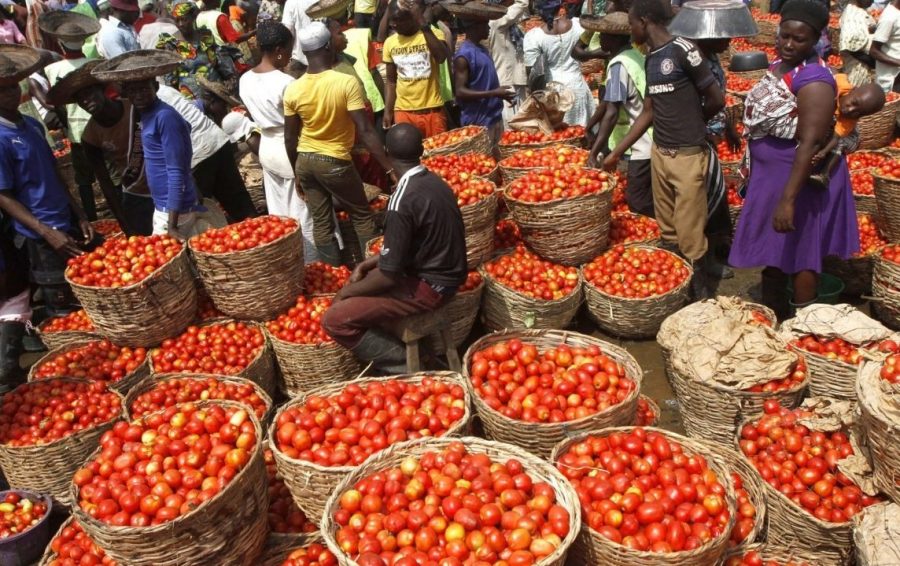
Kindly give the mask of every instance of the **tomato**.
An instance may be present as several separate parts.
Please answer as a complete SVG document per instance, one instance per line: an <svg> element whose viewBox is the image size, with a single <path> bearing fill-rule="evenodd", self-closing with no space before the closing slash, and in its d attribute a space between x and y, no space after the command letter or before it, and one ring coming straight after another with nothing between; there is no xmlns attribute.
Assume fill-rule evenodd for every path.
<svg viewBox="0 0 900 566"><path fill-rule="evenodd" d="M195 377L173 378L156 381L153 386L136 397L129 408L129 414L134 418L139 418L147 414L157 412L183 402L205 400L229 400L245 404L261 420L268 410L267 402L259 396L255 387L249 381L243 384L228 382L211 377Z"/></svg>
<svg viewBox="0 0 900 566"><path fill-rule="evenodd" d="M661 236L658 224L654 219L642 215L630 213L613 213L611 217L609 240L610 246L657 239Z"/></svg>
<svg viewBox="0 0 900 566"><path fill-rule="evenodd" d="M146 349L116 346L107 340L97 340L57 355L41 363L34 369L34 379L42 379L54 377L72 377L111 383L118 382L134 372L146 359Z"/></svg>
<svg viewBox="0 0 900 566"><path fill-rule="evenodd" d="M301 548L297 549L291 551L281 566L336 566L338 562L336 558L323 544L317 543L311 543ZM374 566L385 563L362 560L357 562L362 566Z"/></svg>
<svg viewBox="0 0 900 566"><path fill-rule="evenodd" d="M347 266L342 265L335 267L321 261L315 261L305 265L303 290L306 295L333 294L346 284L350 277L351 273Z"/></svg>
<svg viewBox="0 0 900 566"><path fill-rule="evenodd" d="M619 244L584 266L583 271L584 278L602 292L610 295L629 298L645 298L666 293L682 284L689 276L689 269L684 262L674 254L664 250L626 247Z"/></svg>
<svg viewBox="0 0 900 566"><path fill-rule="evenodd" d="M51 318L41 324L40 329L42 333L51 333L71 331L93 332L96 329L87 314L82 308L60 317Z"/></svg>
<svg viewBox="0 0 900 566"><path fill-rule="evenodd" d="M299 229L297 221L291 218L267 215L247 219L221 228L208 230L191 238L190 243L193 250L210 254L218 254L235 252L251 249L271 243Z"/></svg>
<svg viewBox="0 0 900 566"><path fill-rule="evenodd" d="M495 227L494 238L494 248L498 250L512 248L516 247L522 240L520 230L514 220L510 218L498 220Z"/></svg>
<svg viewBox="0 0 900 566"><path fill-rule="evenodd" d="M583 168L587 158L587 151L569 148L557 148L559 155L554 154L546 157L546 160L558 160L559 166L550 167L545 164L524 165L534 162L530 159L515 160L521 154L533 153L529 150L515 154L500 163L502 165L512 167L532 167L533 169L510 183L504 193L505 198L523 202L546 202L573 198L588 194L594 194L609 190L618 181L615 174ZM571 156L577 156L578 160L574 161Z"/></svg>
<svg viewBox="0 0 900 566"><path fill-rule="evenodd" d="M72 258L67 261L66 277L72 282L80 285L92 287L108 287L115 288L129 286L140 282L174 258L183 248L183 244L166 235L134 236L126 238L111 238L92 251Z"/></svg>
<svg viewBox="0 0 900 566"><path fill-rule="evenodd" d="M500 145L524 145L541 143L545 143L549 141L560 141L580 139L585 136L585 129L581 126L578 125L574 126L566 126L547 135L539 130L535 131L515 130L506 130L501 136Z"/></svg>
<svg viewBox="0 0 900 566"><path fill-rule="evenodd" d="M457 154L439 155L423 159L421 164L442 178L449 184L463 184L475 177L486 177L494 171L497 166L496 160L489 155L478 153L471 153L467 154Z"/></svg>
<svg viewBox="0 0 900 566"><path fill-rule="evenodd" d="M426 151L440 148L446 146L456 144L469 139L483 132L485 127L479 126L466 126L464 127L451 130L426 138L423 142L423 146Z"/></svg>
<svg viewBox="0 0 900 566"><path fill-rule="evenodd" d="M48 510L47 505L44 501L14 492L7 492L0 504L0 540L24 533L34 527L44 518Z"/></svg>
<svg viewBox="0 0 900 566"><path fill-rule="evenodd" d="M261 329L243 322L223 322L199 326L190 326L178 337L165 339L158 348L154 348L150 354L154 371L160 373L203 373L225 375L235 375L244 370L256 357L266 344Z"/></svg>
<svg viewBox="0 0 900 566"><path fill-rule="evenodd" d="M112 566L116 563L88 537L78 521L72 520L52 539L49 546L51 552L47 566L62 566L102 565Z"/></svg>
<svg viewBox="0 0 900 566"><path fill-rule="evenodd" d="M577 268L558 265L544 260L526 249L523 245L518 245L514 251L485 264L484 269L497 282L523 295L537 299L548 300L558 300L575 292L579 283Z"/></svg>

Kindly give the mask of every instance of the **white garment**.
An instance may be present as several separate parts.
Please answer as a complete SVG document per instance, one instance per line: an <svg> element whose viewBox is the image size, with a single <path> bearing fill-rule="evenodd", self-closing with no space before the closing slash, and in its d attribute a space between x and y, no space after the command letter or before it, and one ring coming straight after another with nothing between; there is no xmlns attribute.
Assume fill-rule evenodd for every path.
<svg viewBox="0 0 900 566"><path fill-rule="evenodd" d="M296 40L301 30L312 21L305 11L314 4L317 0L287 0L284 5L282 19L282 24L286 26L292 33L295 39L291 58L307 65L307 60L300 46L300 42Z"/></svg>
<svg viewBox="0 0 900 566"><path fill-rule="evenodd" d="M169 34L179 39L183 38L174 23L157 21L143 25L138 35L138 39L141 49L156 49L160 34L164 33Z"/></svg>
<svg viewBox="0 0 900 566"><path fill-rule="evenodd" d="M874 18L863 9L851 3L845 7L840 19L840 34L839 51L860 52L858 51L868 52L871 42L870 26L876 25Z"/></svg>
<svg viewBox="0 0 900 566"><path fill-rule="evenodd" d="M19 294L6 300L0 301L0 322L19 322L28 324L31 320L32 312L30 305L30 292L28 288Z"/></svg>
<svg viewBox="0 0 900 566"><path fill-rule="evenodd" d="M252 134L258 130L257 125L242 112L232 111L227 114L222 120L221 128L226 134L232 143L237 143L246 140Z"/></svg>
<svg viewBox="0 0 900 566"><path fill-rule="evenodd" d="M570 30L560 35L554 35L544 32L543 27L534 28L524 36L524 60L526 67L533 67L541 56L545 58L547 80L561 83L573 91L575 100L571 109L566 112L564 119L567 124L585 126L596 108L597 102L581 73L580 63L570 56L572 49L584 31L577 18L572 18Z"/></svg>
<svg viewBox="0 0 900 566"><path fill-rule="evenodd" d="M288 85L294 81L293 77L279 70L262 73L251 70L242 75L239 82L239 91L240 97L256 124L262 129L277 127L283 128L284 122L283 94Z"/></svg>
<svg viewBox="0 0 900 566"><path fill-rule="evenodd" d="M872 41L882 43L882 51L887 55L894 58L900 59L900 11L893 4L889 4L884 10L879 19ZM876 80L886 93L891 91L894 82L900 71L900 67L876 61Z"/></svg>
<svg viewBox="0 0 900 566"><path fill-rule="evenodd" d="M169 217L169 213L155 208L152 219L152 235L166 234L168 230ZM189 237L196 234L192 233L196 220L196 212L179 213L178 220L178 232L185 237Z"/></svg>
<svg viewBox="0 0 900 566"><path fill-rule="evenodd" d="M193 168L211 156L229 142L228 136L194 104L188 100L178 91L171 87L164 85L160 85L157 94L158 98L175 109L189 124L191 128L190 136L193 152L191 167Z"/></svg>
<svg viewBox="0 0 900 566"><path fill-rule="evenodd" d="M513 4L507 8L506 14L500 18L489 22L490 33L489 38L489 50L494 61L500 85L517 86L526 84L527 80L522 50L515 47L509 36L509 29L515 26L528 15L528 0L515 0ZM505 104L504 111L507 107Z"/></svg>
<svg viewBox="0 0 900 566"><path fill-rule="evenodd" d="M227 225L227 221L223 211L216 202L210 199L204 199L202 204L206 209L195 212L180 213L178 217L178 224L177 231L183 238L189 238L212 228L220 228ZM155 208L152 219L152 235L165 234L168 230L169 213Z"/></svg>

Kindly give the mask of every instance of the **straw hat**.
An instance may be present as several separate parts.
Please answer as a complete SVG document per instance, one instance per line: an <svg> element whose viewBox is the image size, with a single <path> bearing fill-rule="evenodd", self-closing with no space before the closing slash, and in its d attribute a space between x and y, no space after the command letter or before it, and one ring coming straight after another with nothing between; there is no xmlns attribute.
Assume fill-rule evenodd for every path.
<svg viewBox="0 0 900 566"><path fill-rule="evenodd" d="M170 72L179 66L183 60L174 52L152 49L154 50L139 50L123 53L111 59L102 62L93 69L91 74L98 80L102 82L125 82L152 79Z"/></svg>
<svg viewBox="0 0 900 566"><path fill-rule="evenodd" d="M626 12L612 12L601 17L593 16L582 16L579 21L582 27L586 30L603 34L626 36L631 36L631 29L628 20L628 16Z"/></svg>
<svg viewBox="0 0 900 566"><path fill-rule="evenodd" d="M76 12L55 10L42 13L39 17L38 22L39 28L44 32L63 41L74 42L80 42L99 31L100 25L98 20Z"/></svg>
<svg viewBox="0 0 900 566"><path fill-rule="evenodd" d="M94 85L101 84L99 80L91 74L92 70L103 61L96 59L89 61L79 68L67 74L48 91L47 96L48 100L54 105L62 105L75 103L75 94L79 91L87 87Z"/></svg>
<svg viewBox="0 0 900 566"><path fill-rule="evenodd" d="M352 0L318 0L306 9L307 16L313 19L328 18L336 18L346 14L350 6Z"/></svg>
<svg viewBox="0 0 900 566"><path fill-rule="evenodd" d="M0 44L0 86L8 86L19 83L23 79L50 63L53 59L49 52L18 44Z"/></svg>
<svg viewBox="0 0 900 566"><path fill-rule="evenodd" d="M197 82L201 88L212 93L226 102L231 107L241 106L243 105L242 101L238 98L222 83L208 80L206 77L198 77Z"/></svg>
<svg viewBox="0 0 900 566"><path fill-rule="evenodd" d="M468 20L495 20L505 15L508 8L500 4L489 4L479 0L463 1L448 0L439 3L441 6L453 15L461 19Z"/></svg>

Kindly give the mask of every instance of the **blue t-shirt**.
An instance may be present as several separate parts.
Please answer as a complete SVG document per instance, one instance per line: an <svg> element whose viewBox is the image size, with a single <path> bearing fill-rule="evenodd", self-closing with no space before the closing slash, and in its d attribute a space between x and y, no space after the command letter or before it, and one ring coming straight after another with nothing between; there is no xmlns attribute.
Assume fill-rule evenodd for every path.
<svg viewBox="0 0 900 566"><path fill-rule="evenodd" d="M469 74L468 86L471 90L482 91L494 90L500 87L499 80L493 60L487 50L469 41L464 41L459 47L455 57L464 58L468 64ZM461 121L463 126L474 125L489 127L502 119L503 102L500 98L493 97L470 101L457 100L461 110Z"/></svg>
<svg viewBox="0 0 900 566"><path fill-rule="evenodd" d="M198 208L197 192L191 173L192 148L190 136L190 125L173 107L159 100L154 106L140 113L142 131L141 138L145 163L145 170L147 182L155 208L163 212L176 211L180 213L189 212Z"/></svg>
<svg viewBox="0 0 900 566"><path fill-rule="evenodd" d="M43 128L38 121L29 116L23 116L23 122L13 123L0 118L0 191L8 192L36 218L42 223L62 231L70 230L72 221L69 197L56 172L56 160L46 140ZM17 232L26 237L34 239L41 237L15 220L14 225Z"/></svg>

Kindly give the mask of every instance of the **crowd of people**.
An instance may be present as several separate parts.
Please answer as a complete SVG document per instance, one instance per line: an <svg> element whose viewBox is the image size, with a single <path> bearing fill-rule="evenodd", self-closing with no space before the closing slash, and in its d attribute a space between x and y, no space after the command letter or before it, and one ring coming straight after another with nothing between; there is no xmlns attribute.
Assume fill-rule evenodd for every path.
<svg viewBox="0 0 900 566"><path fill-rule="evenodd" d="M721 235L730 233L723 175L714 144L741 145L735 122L725 115L725 74L718 57L740 33L710 33L690 24L693 12L733 10L753 27L746 6L701 0L674 6L666 0L622 0L590 2L508 0L502 3L357 0L341 16L323 17L312 0L208 0L85 0L73 6L37 0L25 4L4 0L0 2L0 210L4 223L0 300L0 358L5 382L14 371L36 287L48 317L70 310L74 302L63 275L66 259L98 244L94 183L125 234L167 234L182 240L207 229L258 215L237 166L237 149L259 156L268 213L296 218L303 232L305 259L339 264L345 242L336 222L336 206L348 214L358 241L363 245L379 233L364 186L373 185L390 194L381 256L361 263L324 323L333 337L363 358L395 365L402 353L396 339L371 330L384 320L438 307L465 279L465 248L459 214L448 186L421 166L422 140L459 126L485 126L494 145L529 92L554 82L573 96L563 121L586 127L590 166L623 170L629 209L657 219L665 248L680 254L694 265L693 292L706 297L733 267L763 267L762 290L766 303L778 304L791 277L796 306L816 300L817 277L825 255L850 256L858 247L856 218L844 154L854 148L854 121L881 108L900 75L900 0L887 4L876 25L869 13L872 0L852 0L843 13L840 53L846 56L848 75L835 77L823 61L830 7L818 0L790 0L782 5L775 60L746 98L743 136L748 139L746 201L730 253L723 251ZM60 128L71 145L72 180L62 175L51 147ZM604 84L593 90L582 73L581 61L605 60ZM526 33L520 25L533 11L541 21Z"/></svg>

